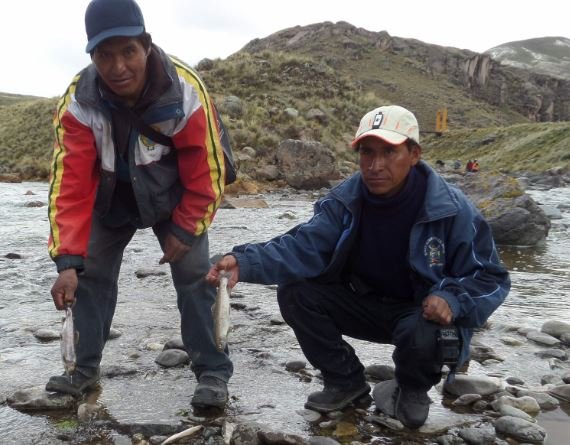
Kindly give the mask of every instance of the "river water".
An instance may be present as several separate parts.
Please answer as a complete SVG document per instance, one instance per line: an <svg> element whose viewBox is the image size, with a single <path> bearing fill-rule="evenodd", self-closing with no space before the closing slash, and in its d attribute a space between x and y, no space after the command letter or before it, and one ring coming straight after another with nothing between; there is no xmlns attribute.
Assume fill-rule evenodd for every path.
<svg viewBox="0 0 570 445"><path fill-rule="evenodd" d="M48 377L62 372L58 342L39 342L32 333L39 328L61 329L61 314L54 309L49 290L56 276L53 265L47 254L48 227L46 200L48 184L25 182L16 184L0 183L0 444L50 444L69 443L71 439L61 439L60 418L43 413L33 415L16 411L7 406L5 399L18 389L44 384ZM143 282L135 277L135 270L156 267L161 254L150 229L138 232L126 251L120 281L120 297L114 324L124 335L106 346L102 366L131 361L139 370L138 376L126 381L114 379L106 381L99 401L112 408L114 417L119 420L144 423L174 416L181 410L188 410L193 385L170 383L194 379L189 370L159 370L153 360L156 355L152 347L178 335L176 303L168 275L147 278ZM542 376L553 373L547 361L533 355L540 348L530 342L516 348L505 346L500 340L501 334L512 336L511 328L524 326L539 329L546 320L570 321L570 187L545 191L528 191L538 203L559 206L563 218L555 220L545 245L533 248L501 248L501 256L511 272L512 289L506 302L491 316L492 329L480 331L476 339L493 348L506 360L485 366L473 362L469 372L506 377L513 376L523 379L529 387L538 387ZM246 310L232 312L233 330L231 336L232 355L236 368L230 387L232 399L228 414L238 420L251 420L272 425L280 430L307 436L312 434L312 427L301 417L295 415L309 392L321 388L318 379L306 382L282 370L282 362L303 357L289 328L272 325L269 320L279 316L274 287L240 283L234 291L234 297L244 302ZM220 209L210 233L211 253L225 253L235 244L268 239L309 218L317 195L291 193L264 195L268 208ZM538 422L549 431L547 445L567 445L570 434L570 409L565 405L560 409L539 415ZM391 348L354 341L354 345L364 365L390 363ZM429 416L447 416L452 414L448 409L436 403ZM19 254L21 258L6 258L9 253ZM29 206L38 201L44 206Z"/></svg>

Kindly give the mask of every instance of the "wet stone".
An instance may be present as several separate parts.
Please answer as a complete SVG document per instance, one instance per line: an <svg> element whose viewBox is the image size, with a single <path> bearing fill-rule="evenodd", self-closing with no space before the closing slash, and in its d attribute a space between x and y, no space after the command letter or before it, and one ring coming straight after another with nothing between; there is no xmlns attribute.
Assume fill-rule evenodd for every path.
<svg viewBox="0 0 570 445"><path fill-rule="evenodd" d="M524 385L525 383L523 380L517 377L508 377L505 381L511 385Z"/></svg>
<svg viewBox="0 0 570 445"><path fill-rule="evenodd" d="M455 379L452 383L444 383L444 390L454 395L459 396L466 394L478 394L484 396L498 392L500 389L500 380L496 378L483 376L457 375Z"/></svg>
<svg viewBox="0 0 570 445"><path fill-rule="evenodd" d="M558 399L568 402L570 402L570 384L566 384L564 385L560 385L553 388L549 390L549 393Z"/></svg>
<svg viewBox="0 0 570 445"><path fill-rule="evenodd" d="M27 388L17 391L13 395L8 396L7 401L8 405L12 408L21 411L35 411L58 410L63 410L72 408L76 402L71 395L52 393L46 392L43 385L34 387Z"/></svg>
<svg viewBox="0 0 570 445"><path fill-rule="evenodd" d="M281 432L263 431L263 430L258 433L259 438L264 445L307 445L310 443L301 437L296 435Z"/></svg>
<svg viewBox="0 0 570 445"><path fill-rule="evenodd" d="M558 384L562 384L563 382L562 378L557 375L549 374L541 377L540 381L541 385L545 385L552 384L556 385Z"/></svg>
<svg viewBox="0 0 570 445"><path fill-rule="evenodd" d="M560 339L564 334L570 334L570 324L561 321L555 320L549 320L542 325L541 330L544 333Z"/></svg>
<svg viewBox="0 0 570 445"><path fill-rule="evenodd" d="M365 376L371 379L379 381L391 380L395 378L395 371L393 366L385 365L371 365L366 367L364 372Z"/></svg>
<svg viewBox="0 0 570 445"><path fill-rule="evenodd" d="M519 346L524 344L525 342L520 339L508 336L503 336L505 337L501 337L500 341L506 345L509 346Z"/></svg>
<svg viewBox="0 0 570 445"><path fill-rule="evenodd" d="M306 368L306 362L302 360L292 360L294 361L290 361L286 362L285 366L286 370L294 372L296 372Z"/></svg>
<svg viewBox="0 0 570 445"><path fill-rule="evenodd" d="M530 331L526 335L528 339L540 344L548 346L554 346L560 344L560 340L552 336L535 330L536 331Z"/></svg>
<svg viewBox="0 0 570 445"><path fill-rule="evenodd" d="M21 259L23 258L21 254L15 253L9 253L5 255L4 258L11 259Z"/></svg>
<svg viewBox="0 0 570 445"><path fill-rule="evenodd" d="M549 348L551 349L547 349L535 352L535 356L536 355L542 358L556 358L562 361L566 361L568 359L568 355L566 351L559 349L553 348Z"/></svg>
<svg viewBox="0 0 570 445"><path fill-rule="evenodd" d="M540 409L545 410L550 410L555 409L559 406L559 402L557 399L545 392L530 391L525 389L521 389L517 391L517 397L532 397L539 405Z"/></svg>
<svg viewBox="0 0 570 445"><path fill-rule="evenodd" d="M190 362L190 358L186 352L178 349L170 349L161 352L155 360L155 362L161 366L168 368L177 367L182 367L186 365Z"/></svg>
<svg viewBox="0 0 570 445"><path fill-rule="evenodd" d="M458 435L463 439L470 445L493 445L496 435L494 430L489 428L466 428L458 431Z"/></svg>
<svg viewBox="0 0 570 445"><path fill-rule="evenodd" d="M309 445L340 445L340 443L332 438L319 436L314 436L309 439Z"/></svg>
<svg viewBox="0 0 570 445"><path fill-rule="evenodd" d="M452 402L453 407L454 406L468 406L480 400L481 400L482 396L478 394L464 394Z"/></svg>
<svg viewBox="0 0 570 445"><path fill-rule="evenodd" d="M109 340L118 338L123 335L122 334L122 332L120 330L113 328L111 328L109 334Z"/></svg>
<svg viewBox="0 0 570 445"><path fill-rule="evenodd" d="M300 415L304 420L311 423L316 422L321 418L321 414L315 411L307 409L303 409L301 410L297 410L296 413Z"/></svg>
<svg viewBox="0 0 570 445"><path fill-rule="evenodd" d="M520 418L533 423L536 422L534 418L528 414L521 410L512 406L506 405L501 405L499 413L503 416L510 416Z"/></svg>
<svg viewBox="0 0 570 445"><path fill-rule="evenodd" d="M444 434L446 435L439 436L435 438L435 442L439 445L464 445L465 441L459 437L449 434Z"/></svg>
<svg viewBox="0 0 570 445"><path fill-rule="evenodd" d="M498 433L513 438L519 442L542 443L546 436L546 431L538 425L519 418L509 416L505 416L495 420L495 428Z"/></svg>
<svg viewBox="0 0 570 445"><path fill-rule="evenodd" d="M175 338L175 339L168 340L164 346L164 350L175 349L186 351L186 349L183 342L181 338Z"/></svg>
<svg viewBox="0 0 570 445"><path fill-rule="evenodd" d="M529 396L517 397L505 396L501 396L499 399L492 402L491 405L495 411L500 412L502 406L507 405L512 406L532 415L540 412L540 407L537 401L533 398Z"/></svg>
<svg viewBox="0 0 570 445"><path fill-rule="evenodd" d="M34 332L34 336L38 339L42 341L48 341L59 340L60 338L60 332L50 329L44 328L40 328Z"/></svg>
<svg viewBox="0 0 570 445"><path fill-rule="evenodd" d="M111 365L105 367L102 372L103 377L112 378L121 376L132 375L136 374L139 370L133 366Z"/></svg>
<svg viewBox="0 0 570 445"><path fill-rule="evenodd" d="M142 268L135 271L135 276L140 279L152 276L164 276L168 273L164 270L147 268L143 269Z"/></svg>

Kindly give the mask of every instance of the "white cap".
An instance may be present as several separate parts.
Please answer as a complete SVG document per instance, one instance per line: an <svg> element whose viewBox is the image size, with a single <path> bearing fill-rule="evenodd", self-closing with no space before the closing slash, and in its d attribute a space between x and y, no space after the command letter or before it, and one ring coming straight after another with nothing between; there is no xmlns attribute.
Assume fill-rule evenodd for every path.
<svg viewBox="0 0 570 445"><path fill-rule="evenodd" d="M362 118L354 139L351 145L355 149L359 141L365 137L370 136L376 137L394 145L398 145L409 139L419 144L419 128L417 120L413 113L403 107L394 105L379 107L369 112Z"/></svg>

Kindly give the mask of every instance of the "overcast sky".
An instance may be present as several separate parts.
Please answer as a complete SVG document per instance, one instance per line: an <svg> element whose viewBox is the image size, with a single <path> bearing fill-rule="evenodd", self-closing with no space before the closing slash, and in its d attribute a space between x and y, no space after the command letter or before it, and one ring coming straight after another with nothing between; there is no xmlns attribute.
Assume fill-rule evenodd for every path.
<svg viewBox="0 0 570 445"><path fill-rule="evenodd" d="M148 30L157 44L192 65L204 58L224 58L239 50L252 39L265 37L284 28L326 21L344 21L371 31L386 31L393 36L418 39L428 43L482 52L492 47L508 42L538 37L555 36L570 37L570 0L545 0L537 2L526 0L480 0L476 1L454 0L376 0L287 0L283 1L257 0L139 0ZM1 45L0 92L52 97L63 93L72 76L91 61L84 51L86 43L84 27L84 12L89 0L17 0L0 2L0 39Z"/></svg>

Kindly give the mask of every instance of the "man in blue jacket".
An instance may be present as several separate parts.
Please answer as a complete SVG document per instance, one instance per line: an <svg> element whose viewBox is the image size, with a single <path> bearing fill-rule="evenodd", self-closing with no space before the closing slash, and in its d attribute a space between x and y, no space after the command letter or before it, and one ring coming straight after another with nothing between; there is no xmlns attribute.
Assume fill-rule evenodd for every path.
<svg viewBox="0 0 570 445"><path fill-rule="evenodd" d="M351 346L342 336L394 345L395 380L378 383L373 394L378 410L398 419L408 428L418 428L425 423L429 410L428 390L441 380L443 363L450 363L452 373L467 360L473 329L480 327L504 300L510 288L509 274L500 262L489 226L480 213L461 191L451 186L422 160L417 120L411 112L399 106L381 106L363 116L351 147L358 152L360 171L337 186L315 204L314 215L310 220L267 242L237 246L209 270L207 280L214 285L218 284L220 270L231 271L230 287L239 281L279 285L277 295L283 317L292 328L307 359L323 375L324 389L309 395L305 407L321 412L339 410L368 393L370 388L365 379L364 368Z"/></svg>

